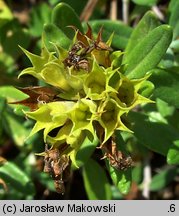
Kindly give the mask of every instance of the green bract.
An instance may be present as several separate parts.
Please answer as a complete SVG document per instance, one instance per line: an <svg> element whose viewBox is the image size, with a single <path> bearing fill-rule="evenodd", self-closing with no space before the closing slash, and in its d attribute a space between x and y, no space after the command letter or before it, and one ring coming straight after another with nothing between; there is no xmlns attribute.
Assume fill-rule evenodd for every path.
<svg viewBox="0 0 179 216"><path fill-rule="evenodd" d="M29 74L45 82L55 89L58 93L52 101L38 101L38 108L34 111L26 112L26 115L37 122L31 132L30 136L41 130L44 130L44 141L50 144L54 148L60 148L64 145L67 146L63 152L61 149L61 154L69 155L73 164L77 166L75 157L86 137L92 141L97 135L102 147L114 134L115 130L131 131L125 124L123 120L129 111L139 104L153 102L139 94L139 92L149 75L139 79L129 79L124 73L128 66L126 65L121 65L121 59L124 54L120 51L113 51L109 46L112 40L112 36L105 44L101 38L102 28L94 40L90 26L88 26L88 30L86 34L82 34L78 29L74 28L76 33L71 43L70 47L66 50L58 45L54 44L54 51L49 51L43 42L43 46L41 56L35 55L21 48L25 53L32 63L32 67L27 68L21 72L19 76ZM55 128L57 132L53 133Z"/></svg>

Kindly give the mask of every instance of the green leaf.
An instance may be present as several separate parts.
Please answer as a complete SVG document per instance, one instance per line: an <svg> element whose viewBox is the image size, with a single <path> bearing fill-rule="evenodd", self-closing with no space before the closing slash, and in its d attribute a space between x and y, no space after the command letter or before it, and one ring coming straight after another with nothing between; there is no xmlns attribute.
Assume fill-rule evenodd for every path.
<svg viewBox="0 0 179 216"><path fill-rule="evenodd" d="M123 196L120 192L116 186L111 186L112 196L112 200L122 200L123 198Z"/></svg>
<svg viewBox="0 0 179 216"><path fill-rule="evenodd" d="M6 102L6 101L4 97L0 96L0 115L1 117L5 108Z"/></svg>
<svg viewBox="0 0 179 216"><path fill-rule="evenodd" d="M125 171L119 171L111 166L109 165L109 161L108 163L108 167L110 175L114 183L122 194L126 194L129 192L131 185L132 175L131 171L133 170L130 168L129 168ZM122 151L125 155L126 154L128 153L126 149L126 145L119 131L117 131L115 132L116 136L116 139L117 149Z"/></svg>
<svg viewBox="0 0 179 216"><path fill-rule="evenodd" d="M141 163L138 164L133 168L132 173L132 181L138 184L140 184L142 182L143 178L143 167Z"/></svg>
<svg viewBox="0 0 179 216"><path fill-rule="evenodd" d="M147 97L147 98L151 96L153 92L155 87L153 83L147 80L146 81L142 83L140 88L138 92L140 94L145 97Z"/></svg>
<svg viewBox="0 0 179 216"><path fill-rule="evenodd" d="M170 24L173 28L174 32L174 40L179 34L179 20L178 22L179 18L179 12L178 14L179 8L179 1L176 1L176 2L173 8L172 9L171 14L169 20L169 26Z"/></svg>
<svg viewBox="0 0 179 216"><path fill-rule="evenodd" d="M20 147L24 145L25 141L25 140L29 134L30 133L30 129L26 129L23 125L24 120L20 118L14 114L8 113L6 112L4 115L3 122L3 126L6 130L7 134L13 139L16 145L20 146Z"/></svg>
<svg viewBox="0 0 179 216"><path fill-rule="evenodd" d="M54 182L53 180L49 175L49 174L39 171L35 170L33 172L33 177L43 185L51 191L55 192L56 191L54 186Z"/></svg>
<svg viewBox="0 0 179 216"><path fill-rule="evenodd" d="M125 48L124 59L129 57L128 56L136 46L138 44L139 44L144 37L147 36L148 33L158 26L159 26L160 23L155 15L152 11L148 11L142 18L140 21L134 29L128 42L126 49Z"/></svg>
<svg viewBox="0 0 179 216"><path fill-rule="evenodd" d="M158 0L132 0L135 4L149 6L153 6L157 4Z"/></svg>
<svg viewBox="0 0 179 216"><path fill-rule="evenodd" d="M51 8L46 3L42 3L37 6L32 8L31 14L30 18L31 17L29 25L29 29L31 34L36 37L40 37L42 33L43 29L43 25L49 23L50 23Z"/></svg>
<svg viewBox="0 0 179 216"><path fill-rule="evenodd" d="M179 96L178 92L179 80L179 74L177 73L164 70L160 69L155 69L152 73L152 77L151 75L150 79L153 83L155 86L154 92L153 93L153 97L155 98L159 98L171 105L176 106L174 107L179 108Z"/></svg>
<svg viewBox="0 0 179 216"><path fill-rule="evenodd" d="M114 34L112 42L112 47L119 49L124 49L126 46L129 38L132 32L132 28L119 21L103 20L95 20L89 22L90 26L91 26L95 36L97 36L98 33L101 27L103 27L103 30L102 37L105 42L108 40L111 35L111 34L115 33Z"/></svg>
<svg viewBox="0 0 179 216"><path fill-rule="evenodd" d="M120 171L120 172L115 169L111 167L110 168L110 175L114 183L117 187L119 190L123 195L128 194L131 187L131 168L130 168L126 171Z"/></svg>
<svg viewBox="0 0 179 216"><path fill-rule="evenodd" d="M4 190L4 192L0 193L0 199L3 200L3 199L6 200L15 200L26 199L30 200L28 199L34 199L32 198L28 198L32 196L33 195L29 195L23 194L19 191L13 188L13 186L9 185L8 186L8 192L7 194Z"/></svg>
<svg viewBox="0 0 179 216"><path fill-rule="evenodd" d="M13 80L12 77L6 75L8 74L12 74L16 69L15 61L13 57L4 52L3 54L1 51L0 60L0 74L1 72L0 86L3 85L7 84L6 83L10 84L14 84L16 82L17 84L17 80Z"/></svg>
<svg viewBox="0 0 179 216"><path fill-rule="evenodd" d="M92 141L90 141L86 136L86 138L83 143L76 155L77 164L79 167L86 163L89 159L94 151L99 142L97 138L97 137Z"/></svg>
<svg viewBox="0 0 179 216"><path fill-rule="evenodd" d="M171 44L169 48L168 48L166 53L165 54L163 58L159 64L159 67L162 68L169 69L173 67L174 66L174 62L175 58L174 52L171 47L172 43Z"/></svg>
<svg viewBox="0 0 179 216"><path fill-rule="evenodd" d="M71 25L77 27L82 33L83 31L83 29L80 21L79 18L73 9L68 5L64 3L60 3L53 9L52 14L52 23L59 27L70 39L74 39L73 38L75 34L74 29L67 27Z"/></svg>
<svg viewBox="0 0 179 216"><path fill-rule="evenodd" d="M3 85L5 86L0 87L0 95L8 100L8 102L14 102L12 101L22 100L28 97L26 94L22 93L23 92L19 90L12 86L7 86Z"/></svg>
<svg viewBox="0 0 179 216"><path fill-rule="evenodd" d="M13 108L15 114L16 113L17 115L24 116L24 114L22 110L27 110L27 107L23 106L24 105L12 104L8 104L8 103L16 101L19 101L24 99L28 97L26 94L22 93L23 92L19 90L12 86L7 86L3 85L5 86L0 87L0 95L5 98L6 98L7 101L6 102L9 106Z"/></svg>
<svg viewBox="0 0 179 216"><path fill-rule="evenodd" d="M174 145L172 145L168 152L167 156L167 160L168 164L179 164L179 140L175 140L177 141L174 141Z"/></svg>
<svg viewBox="0 0 179 216"><path fill-rule="evenodd" d="M179 40L177 39L175 40L173 40L170 46L170 47L174 52L178 53L179 51Z"/></svg>
<svg viewBox="0 0 179 216"><path fill-rule="evenodd" d="M52 6L56 5L59 1L60 0L48 0L49 4L53 5Z"/></svg>
<svg viewBox="0 0 179 216"><path fill-rule="evenodd" d="M29 46L30 42L30 36L29 32L25 29L24 30L17 21L18 20L11 20L13 21L9 22L1 29L0 34L0 40L2 44L3 52L13 57L14 60L16 60L22 53L19 48L18 45L20 45L26 48Z"/></svg>
<svg viewBox="0 0 179 216"><path fill-rule="evenodd" d="M166 25L162 25L158 27L149 32L149 34L143 38L139 44L137 44L135 48L128 54L127 58L125 58L124 63L129 65L128 66L126 72L126 74L130 79L135 78L140 78L144 77L144 75L155 67L156 67L165 53L172 39L172 30L170 26Z"/></svg>
<svg viewBox="0 0 179 216"><path fill-rule="evenodd" d="M70 43L71 45L71 40L69 40L69 39L56 25L52 24L47 24L45 25L44 26L44 38L48 49L51 48L49 49L54 49L54 46L51 44L49 43L51 42L58 46L65 48L69 48Z"/></svg>
<svg viewBox="0 0 179 216"><path fill-rule="evenodd" d="M28 176L27 176L25 172L24 172L17 166L14 163L10 162L5 162L0 168L0 175L2 179L6 182L8 188L8 185L12 186L15 189L19 192L20 192L25 195L34 195L35 191L34 185L33 184L30 180Z"/></svg>
<svg viewBox="0 0 179 216"><path fill-rule="evenodd" d="M0 117L1 115L0 120L0 139L1 139L3 128L2 123L3 113L5 109L6 105L6 100L2 97L0 95Z"/></svg>
<svg viewBox="0 0 179 216"><path fill-rule="evenodd" d="M170 117L174 114L175 110L176 109L172 106L169 106L169 104L162 100L158 98L157 97L156 104L157 108L159 112L162 116L163 117L165 118Z"/></svg>
<svg viewBox="0 0 179 216"><path fill-rule="evenodd" d="M0 5L0 27L1 27L7 22L12 19L13 19L13 15L11 11L10 12L10 8L6 5L4 1L1 0Z"/></svg>
<svg viewBox="0 0 179 216"><path fill-rule="evenodd" d="M178 1L174 0L170 0L169 4L168 9L170 12L175 9L176 5L177 5Z"/></svg>
<svg viewBox="0 0 179 216"><path fill-rule="evenodd" d="M152 179L150 186L150 190L153 191L159 191L167 187L174 179L174 178L177 174L177 169L175 168L169 168L171 169L164 170L160 172L161 173L155 175Z"/></svg>
<svg viewBox="0 0 179 216"><path fill-rule="evenodd" d="M79 16L80 16L80 15L82 12L84 8L87 3L87 0L80 0L76 1L72 0L61 0L61 2L65 3L72 7ZM95 12L95 7L94 10ZM58 1L59 3L59 0Z"/></svg>
<svg viewBox="0 0 179 216"><path fill-rule="evenodd" d="M117 130L115 132L116 139L117 149L125 153L126 155L128 152L126 148L126 144L121 134L121 131Z"/></svg>
<svg viewBox="0 0 179 216"><path fill-rule="evenodd" d="M91 159L89 159L87 163L85 165L83 171L83 176L85 188L89 199L92 200L107 200L111 199L112 196L109 183L105 172L98 164L98 163Z"/></svg>
<svg viewBox="0 0 179 216"><path fill-rule="evenodd" d="M158 122L150 122L147 116L143 114L139 113L131 112L128 116L130 120L130 121L134 123L132 129L134 132L135 137L139 140L140 144L144 145L145 146L149 149L153 151L163 155L166 156L169 150L174 147L174 141L179 139L179 135L177 131L171 126L164 123Z"/></svg>
<svg viewBox="0 0 179 216"><path fill-rule="evenodd" d="M123 194L127 194L129 192L131 185L131 168L130 168L126 171L120 171L120 172L115 169L112 167L108 168L110 169L110 175L114 183L118 188L121 193Z"/></svg>

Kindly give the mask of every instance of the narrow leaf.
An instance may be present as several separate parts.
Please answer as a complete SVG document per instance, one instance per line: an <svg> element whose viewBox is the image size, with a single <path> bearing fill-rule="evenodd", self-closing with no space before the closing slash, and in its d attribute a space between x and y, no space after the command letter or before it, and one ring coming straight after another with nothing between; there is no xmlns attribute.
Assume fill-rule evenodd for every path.
<svg viewBox="0 0 179 216"><path fill-rule="evenodd" d="M133 2L139 5L150 6L152 6L158 3L156 2L159 0L132 0Z"/></svg>
<svg viewBox="0 0 179 216"><path fill-rule="evenodd" d="M0 96L0 115L1 117L5 108L6 102L5 98Z"/></svg>
<svg viewBox="0 0 179 216"><path fill-rule="evenodd" d="M44 23L50 23L51 9L47 3L42 3L37 5L35 6L37 7L33 7L31 11L30 15L29 30L32 35L36 37L40 37L42 32Z"/></svg>
<svg viewBox="0 0 179 216"><path fill-rule="evenodd" d="M63 3L60 3L53 9L52 14L52 23L59 27L70 39L73 39L75 33L74 30L68 27L69 26L71 25L77 27L82 33L83 31L83 29L80 21L79 18L73 9L68 5L62 2Z"/></svg>
<svg viewBox="0 0 179 216"><path fill-rule="evenodd" d="M134 131L134 134L141 144L145 146L149 149L165 156L167 155L168 151L174 147L174 141L179 139L179 135L177 131L171 126L164 123L158 122L150 122L147 115L142 114L133 112L130 112L128 116L131 122L135 122L134 123L132 130Z"/></svg>
<svg viewBox="0 0 179 216"><path fill-rule="evenodd" d="M29 135L30 131L30 130L25 128L23 124L23 121L25 121L14 114L8 113L6 112L4 115L3 122L3 126L5 129L7 133L14 141L16 145L20 146L20 147L24 145L26 137Z"/></svg>
<svg viewBox="0 0 179 216"><path fill-rule="evenodd" d="M126 75L130 78L142 78L149 71L156 67L165 53L172 39L172 28L167 25L162 25L154 29L143 39L136 46L127 57L124 61L124 63L128 65L126 72Z"/></svg>
<svg viewBox="0 0 179 216"><path fill-rule="evenodd" d="M114 183L118 188L121 193L123 194L127 194L129 192L131 185L131 168L130 168L126 171L120 171L120 172L115 169L116 168L111 167L109 168L111 177Z"/></svg>
<svg viewBox="0 0 179 216"><path fill-rule="evenodd" d="M112 193L111 195L110 185L109 185L107 177L104 170L98 165L98 163L91 159L89 159L89 160L85 165L83 171L83 177L86 191L89 199L92 200L96 200L101 199L99 200L111 199Z"/></svg>
<svg viewBox="0 0 179 216"><path fill-rule="evenodd" d="M24 100L22 99L27 98L27 95L23 93L14 87L12 86L7 86L3 85L5 86L0 87L0 95L8 100L8 102L12 102L16 100Z"/></svg>
<svg viewBox="0 0 179 216"><path fill-rule="evenodd" d="M170 12L175 9L178 2L179 1L174 0L170 0L168 7L168 9Z"/></svg>
<svg viewBox="0 0 179 216"><path fill-rule="evenodd" d="M122 194L127 194L129 191L131 186L132 176L132 169L130 168L126 169L128 170L122 171L122 170L120 171L116 169L109 165L109 162L107 162L107 166L111 177L114 183ZM127 152L125 143L119 131L116 131L115 136L116 134L116 139L117 149L122 151L125 154L129 153Z"/></svg>
<svg viewBox="0 0 179 216"><path fill-rule="evenodd" d="M172 7L171 15L169 19L169 25L171 25L173 27L174 31L174 40L178 35L179 37L179 12L178 14L179 8L179 1L174 1L176 2L173 8Z"/></svg>
<svg viewBox="0 0 179 216"><path fill-rule="evenodd" d="M167 186L168 186L168 184L174 180L174 178L177 174L177 169L171 168L173 169L169 168L171 169L164 170L160 172L161 173L155 175L152 179L152 181L150 185L150 190L153 191L157 191L161 190Z"/></svg>
<svg viewBox="0 0 179 216"><path fill-rule="evenodd" d="M176 165L177 164L178 166L179 162L179 140L176 140L171 147L168 152L167 156L167 160L168 164Z"/></svg>
<svg viewBox="0 0 179 216"><path fill-rule="evenodd" d="M35 193L35 191L34 186L25 172L24 172L18 167L13 163L11 162L7 162L3 164L4 165L0 167L0 175L3 180L4 180L7 185L7 189L9 184L13 187L18 191L22 193L28 195L26 194L31 195Z"/></svg>
<svg viewBox="0 0 179 216"><path fill-rule="evenodd" d="M44 37L47 48L54 49L54 45L53 47L52 44L49 43L51 42L57 45L58 46L65 48L69 48L69 46L71 43L71 42L67 36L63 33L61 29L59 29L56 25L52 24L48 24L44 25Z"/></svg>
<svg viewBox="0 0 179 216"><path fill-rule="evenodd" d="M13 15L10 9L5 3L6 2L2 1L0 3L0 27L2 26L8 21L13 19Z"/></svg>
<svg viewBox="0 0 179 216"><path fill-rule="evenodd" d="M86 136L86 138L83 143L78 152L77 153L76 157L77 163L79 167L86 163L91 156L92 154L95 150L96 146L97 146L99 141L98 141L97 137L92 141L90 141Z"/></svg>
<svg viewBox="0 0 179 216"><path fill-rule="evenodd" d="M129 57L128 56L134 49L138 43L140 43L143 38L152 30L158 26L159 26L160 23L152 11L148 11L142 18L135 28L134 29L128 42L126 49L125 48L124 59Z"/></svg>
<svg viewBox="0 0 179 216"><path fill-rule="evenodd" d="M177 108L179 108L179 96L178 92L179 80L179 74L177 73L159 69L155 69L152 73L152 75L150 78L155 87L153 94L154 99L155 98L159 98L163 100L169 104L174 106Z"/></svg>

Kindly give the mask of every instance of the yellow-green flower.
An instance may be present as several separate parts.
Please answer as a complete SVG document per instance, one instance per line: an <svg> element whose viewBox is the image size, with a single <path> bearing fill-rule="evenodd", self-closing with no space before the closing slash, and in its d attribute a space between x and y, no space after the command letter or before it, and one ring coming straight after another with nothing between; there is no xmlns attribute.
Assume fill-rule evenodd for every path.
<svg viewBox="0 0 179 216"><path fill-rule="evenodd" d="M32 112L26 112L27 116L36 121L35 125L30 134L30 136L43 129L44 141L50 144L52 148L59 149L61 155L65 154L69 156L73 164L77 166L76 159L76 155L87 136L89 140L94 140L99 131L102 135L99 138L100 144L104 144L113 136L115 131L118 130L131 132L122 120L123 116L127 116L127 113L139 104L152 102L151 100L142 96L139 92L149 76L139 79L130 79L124 75L127 65L121 65L123 52L119 51L112 51L111 47L112 35L107 43L103 42L101 35L102 31L101 29L96 39L94 39L90 26L88 26L88 31L84 35L75 28L76 33L74 39L72 40L70 48L66 50L54 44L54 52L50 52L43 43L43 48L40 56L35 55L21 48L25 53L32 63L32 67L27 68L22 71L19 76L29 74L48 84L57 91L53 101L40 104L36 110Z"/></svg>

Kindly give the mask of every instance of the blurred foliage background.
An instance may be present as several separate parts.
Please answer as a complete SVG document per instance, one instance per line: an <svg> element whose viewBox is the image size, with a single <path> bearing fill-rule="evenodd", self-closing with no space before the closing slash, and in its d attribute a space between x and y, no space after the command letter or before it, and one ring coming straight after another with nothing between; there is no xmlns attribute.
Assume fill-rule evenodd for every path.
<svg viewBox="0 0 179 216"><path fill-rule="evenodd" d="M179 199L179 169L177 165L179 162L179 95L178 91L179 83L179 0L108 0L60 0L49 0L45 1L39 0L21 0L17 1L9 0L6 1L0 0L0 199ZM27 140L26 139L35 122L25 118L22 110L22 106L7 103L23 99L25 96L14 87L20 87L45 85L28 75L17 80L17 77L22 69L30 66L30 63L19 47L19 45L33 53L40 54L41 46L41 36L44 24L50 23L52 8L60 2L64 2L69 4L73 8L80 18L82 22L89 22L93 30L96 35L102 24L104 26L103 37L104 41L109 37L111 33L115 32L112 44L113 49L125 50L128 40L141 18L148 10L152 10L161 22L172 25L174 31L173 40L167 52L151 79L155 86L152 98L156 100L156 104L148 105L138 108L133 113L129 114L129 118L136 123L133 128L134 134L124 133L122 135L135 162L135 165L132 171L132 185L130 190L126 195L121 194L118 188L113 184L104 167L104 161L100 160L101 156L97 148L91 157L95 160L88 161L90 165L78 170L74 170L71 178L66 187L66 191L65 195L60 195L55 192L53 181L49 176L42 172L43 168L43 158L34 155L36 153L44 151L44 145L41 133Z"/></svg>

